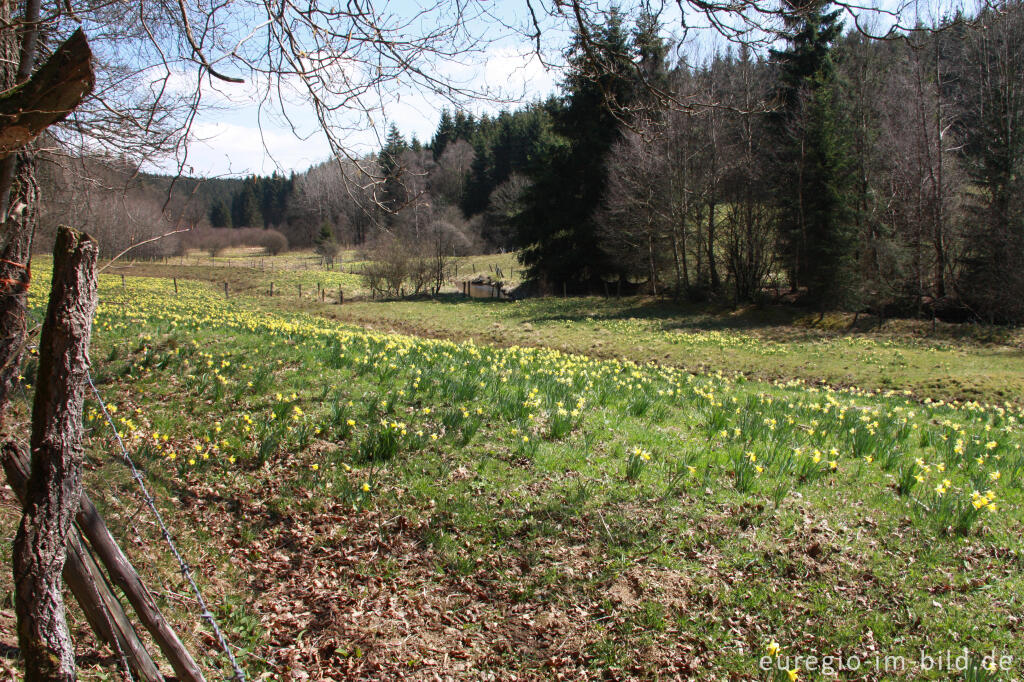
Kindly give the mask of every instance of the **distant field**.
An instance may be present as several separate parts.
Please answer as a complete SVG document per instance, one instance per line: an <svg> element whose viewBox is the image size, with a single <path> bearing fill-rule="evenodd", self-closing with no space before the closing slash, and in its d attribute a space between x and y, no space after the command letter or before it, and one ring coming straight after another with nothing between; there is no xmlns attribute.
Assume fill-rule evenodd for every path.
<svg viewBox="0 0 1024 682"><path fill-rule="evenodd" d="M671 308L639 300L556 299L506 303L443 301L323 304L252 293L225 298L214 281L171 280L104 274L92 352L94 376L131 451L137 456L246 670L253 679L655 679L776 680L824 678L793 657L856 660L867 668L839 679L951 679L949 673L921 666L921 655L968 654L968 681L1022 677L1020 596L1024 590L1020 538L1024 530L1024 408L919 401L903 388L973 374L1008 389L1020 371L1012 334L987 343L993 330L936 328L937 338L918 338L931 330L907 323L855 334L825 329L778 311L717 312ZM213 678L225 671L132 487L123 466L112 459L113 434L89 399L86 485ZM811 384L818 367L851 376L844 390ZM0 528L10 538L17 521L14 502L4 492ZM38 265L30 305L40 316L47 271ZM981 667L990 651L1013 659L998 678ZM78 615L72 614L76 638L85 654L96 651ZM254 276L250 270L211 265L239 284ZM89 658L83 679L107 679L98 658ZM881 656L902 660L896 673L871 668ZM770 676L761 669L763 657L786 669ZM861 381L871 376L892 378L889 388ZM842 328L849 321L830 317L822 325ZM14 641L6 619L2 644ZM19 416L32 390L25 384Z"/></svg>
<svg viewBox="0 0 1024 682"><path fill-rule="evenodd" d="M303 298L313 300L319 287L326 289L327 299L337 302L339 286L347 299L370 295L358 274L365 264L356 251L344 251L330 271L322 265L322 258L311 251L294 251L267 257L260 248L235 248L213 257L204 252L194 251L185 256L158 261L117 261L105 271L117 275L188 279L203 281L219 286L227 281L230 292L255 295L268 294L272 283L276 294L291 299L298 299L300 285ZM521 281L521 268L512 253L452 258L450 271L451 280L444 290L450 294L460 289L453 282L472 278L481 274L498 279L513 287Z"/></svg>

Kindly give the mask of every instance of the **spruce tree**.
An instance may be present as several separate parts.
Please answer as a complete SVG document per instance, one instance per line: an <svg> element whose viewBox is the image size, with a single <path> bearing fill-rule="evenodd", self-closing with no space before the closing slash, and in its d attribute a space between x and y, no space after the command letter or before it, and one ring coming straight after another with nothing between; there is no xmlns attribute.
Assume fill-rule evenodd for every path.
<svg viewBox="0 0 1024 682"><path fill-rule="evenodd" d="M441 112L439 124L431 141L430 146L434 160L437 161L443 154L448 145L456 140L456 135L455 123L449 110L445 107Z"/></svg>
<svg viewBox="0 0 1024 682"><path fill-rule="evenodd" d="M231 214L224 200L218 200L211 208L209 218L211 226L216 228L231 227Z"/></svg>
<svg viewBox="0 0 1024 682"><path fill-rule="evenodd" d="M840 10L830 10L828 0L798 6L787 0L790 11L786 18L788 47L771 53L779 69L779 109L773 122L778 148L775 189L780 215L780 246L793 290L806 287L809 301L823 307L841 307L853 303L858 288L854 267L853 229L848 165L848 142L836 96L838 76L834 60L834 46L841 33Z"/></svg>
<svg viewBox="0 0 1024 682"><path fill-rule="evenodd" d="M256 185L256 179L254 176L246 179L240 192L233 197L231 211L232 223L234 227L252 227L262 225L263 221L260 205L260 199L257 194Z"/></svg>
<svg viewBox="0 0 1024 682"><path fill-rule="evenodd" d="M555 117L555 130L562 138L562 142L550 145L546 151L546 163L538 164L526 202L527 208L517 222L517 240L524 249L521 258L532 279L546 282L557 290L562 284L578 291L594 290L613 268L599 244L595 215L603 200L606 186L606 160L612 146L621 136L620 124L636 92L634 53L620 13L612 8L603 25L575 38L568 52L569 72L563 86L566 92L563 105Z"/></svg>
<svg viewBox="0 0 1024 682"><path fill-rule="evenodd" d="M395 213L404 205L407 199L407 192L403 178L402 156L409 148L397 126L392 123L386 137L384 146L379 153L378 158L383 178L383 186L380 198L380 203L388 213L390 221Z"/></svg>

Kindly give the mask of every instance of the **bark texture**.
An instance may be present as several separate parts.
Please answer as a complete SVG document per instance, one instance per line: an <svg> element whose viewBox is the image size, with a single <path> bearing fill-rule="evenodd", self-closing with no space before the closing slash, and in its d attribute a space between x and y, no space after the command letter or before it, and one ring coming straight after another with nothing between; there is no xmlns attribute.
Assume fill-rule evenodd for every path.
<svg viewBox="0 0 1024 682"><path fill-rule="evenodd" d="M155 664L111 589L78 529L74 525L68 533L67 556L63 570L63 578L82 610L93 631L116 652L123 652L135 676L145 682L164 682L164 678ZM13 441L9 440L0 445L0 454L9 484L24 507L29 476L29 459L23 448ZM83 491L82 505L92 504Z"/></svg>
<svg viewBox="0 0 1024 682"><path fill-rule="evenodd" d="M25 663L26 680L75 680L74 652L67 626L61 588L61 575L66 553L67 535L81 501L82 413L92 319L97 303L97 243L87 235L63 226L58 231L54 253L53 283L39 347L39 372L32 415L31 466L24 514L13 545L15 596L19 643Z"/></svg>
<svg viewBox="0 0 1024 682"><path fill-rule="evenodd" d="M15 1L0 0L0 166L0 222L4 226L0 246L0 434L4 429L4 419L9 403L10 390L20 374L26 339L26 293L29 285L31 248L34 237L39 193L35 178L34 155L27 146L50 125L65 118L94 87L92 55L84 34L80 29L63 43L41 68L34 71L39 39L40 0L25 0L20 17L14 18Z"/></svg>
<svg viewBox="0 0 1024 682"><path fill-rule="evenodd" d="M27 296L31 275L30 257L35 232L39 192L35 177L34 155L30 152L23 152L1 162L13 161L17 172L10 194L17 209L11 213L4 227L5 240L0 250L0 432L4 431L11 392L20 375L27 337L26 323Z"/></svg>
<svg viewBox="0 0 1024 682"><path fill-rule="evenodd" d="M92 54L83 31L78 28L28 80L0 94L0 155L10 154L29 144L49 126L66 118L69 113L75 109L94 86L94 74L92 66Z"/></svg>

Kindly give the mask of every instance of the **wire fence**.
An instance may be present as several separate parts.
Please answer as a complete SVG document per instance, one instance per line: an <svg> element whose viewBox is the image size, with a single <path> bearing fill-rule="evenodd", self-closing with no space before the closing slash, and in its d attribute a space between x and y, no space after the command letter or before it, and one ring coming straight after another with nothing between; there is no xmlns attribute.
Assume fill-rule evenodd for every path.
<svg viewBox="0 0 1024 682"><path fill-rule="evenodd" d="M153 498L144 482L143 477L128 452L107 407L93 381L91 373L87 372L87 379L106 420L112 429L124 460L138 485L146 503L156 520L162 535L179 565L181 574L190 585L201 610L200 616L209 624L220 647L228 657L234 674L234 679L238 682L245 682L246 678L231 650L204 598L193 576L191 569L180 553Z"/></svg>

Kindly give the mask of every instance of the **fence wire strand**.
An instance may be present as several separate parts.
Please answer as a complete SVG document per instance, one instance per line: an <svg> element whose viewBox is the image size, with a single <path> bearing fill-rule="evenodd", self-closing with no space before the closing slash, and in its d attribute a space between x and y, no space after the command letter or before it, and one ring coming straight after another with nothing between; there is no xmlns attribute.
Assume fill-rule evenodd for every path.
<svg viewBox="0 0 1024 682"><path fill-rule="evenodd" d="M200 615L210 626L221 648L228 657L237 682L246 682L246 676L238 664L230 648L192 575L191 569L180 553L165 523L161 514L140 473L126 448L117 428L92 378L91 373L87 371L87 379L90 387L98 402L106 420L112 429L121 452L122 457L139 487L146 503L158 523L162 536L179 564L181 574L188 582L202 611Z"/></svg>

